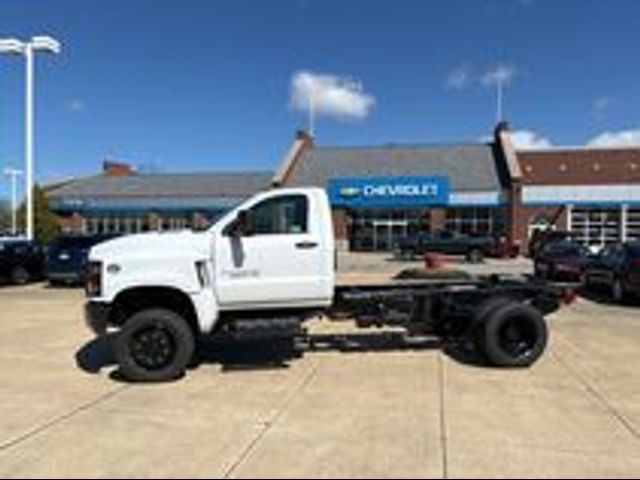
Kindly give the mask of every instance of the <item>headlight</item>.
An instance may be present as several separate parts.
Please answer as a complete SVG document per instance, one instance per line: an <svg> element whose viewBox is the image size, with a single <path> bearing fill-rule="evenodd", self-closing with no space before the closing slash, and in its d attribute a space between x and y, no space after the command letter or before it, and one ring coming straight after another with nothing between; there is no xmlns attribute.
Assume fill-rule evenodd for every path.
<svg viewBox="0 0 640 480"><path fill-rule="evenodd" d="M97 297L101 296L102 290L102 262L89 262L87 269L86 279L85 286L86 295L89 297Z"/></svg>

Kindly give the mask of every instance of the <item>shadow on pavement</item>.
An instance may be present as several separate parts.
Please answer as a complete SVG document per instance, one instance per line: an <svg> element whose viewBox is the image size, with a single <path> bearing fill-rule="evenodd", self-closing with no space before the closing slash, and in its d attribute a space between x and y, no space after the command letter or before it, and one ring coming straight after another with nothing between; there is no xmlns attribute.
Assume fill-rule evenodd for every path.
<svg viewBox="0 0 640 480"><path fill-rule="evenodd" d="M92 340L80 348L75 354L75 358L77 366L86 373L95 374L99 373L102 369L116 364L110 339L108 338L97 338Z"/></svg>
<svg viewBox="0 0 640 480"><path fill-rule="evenodd" d="M588 288L582 287L577 291L579 296L587 300L604 305L624 307L625 306L640 306L640 298L626 298L622 303L616 302L613 299L610 292L607 292L607 288Z"/></svg>
<svg viewBox="0 0 640 480"><path fill-rule="evenodd" d="M434 337L414 338L408 337L401 332L376 332L374 333L332 334L312 334L300 339L283 339L270 342L234 343L207 342L198 346L196 358L189 367L193 369L203 364L218 364L224 373L285 369L289 368L291 362L307 354L311 355L316 352L340 352L345 354L371 352L439 350L456 362L471 366L486 367L486 362L468 342L444 342ZM116 367L116 363L110 338L97 338L82 346L76 353L75 357L78 368L89 374L97 374L106 368ZM117 370L110 373L110 378L115 381L123 381Z"/></svg>

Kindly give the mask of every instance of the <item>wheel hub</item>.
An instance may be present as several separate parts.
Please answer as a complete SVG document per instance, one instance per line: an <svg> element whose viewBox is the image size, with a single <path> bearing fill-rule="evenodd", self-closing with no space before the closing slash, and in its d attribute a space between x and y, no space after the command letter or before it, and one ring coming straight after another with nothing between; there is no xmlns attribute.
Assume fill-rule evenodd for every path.
<svg viewBox="0 0 640 480"><path fill-rule="evenodd" d="M133 358L138 365L148 370L158 370L163 368L170 364L174 357L176 349L174 340L170 332L161 327L155 326L140 330L132 337L131 348Z"/></svg>
<svg viewBox="0 0 640 480"><path fill-rule="evenodd" d="M535 346L536 340L535 332L530 324L519 319L513 319L505 324L502 329L500 337L500 344L504 351L516 358L523 358L529 356L532 352Z"/></svg>

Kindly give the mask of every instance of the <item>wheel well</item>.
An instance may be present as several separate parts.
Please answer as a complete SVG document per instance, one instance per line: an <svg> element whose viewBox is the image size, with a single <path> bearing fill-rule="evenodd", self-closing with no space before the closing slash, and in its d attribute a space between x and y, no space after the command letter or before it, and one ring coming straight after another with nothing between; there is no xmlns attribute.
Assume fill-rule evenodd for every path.
<svg viewBox="0 0 640 480"><path fill-rule="evenodd" d="M189 296L185 293L177 289L168 287L137 287L122 292L117 295L113 303L113 309L110 315L110 323L120 326L124 324L127 320L140 311L153 308L158 308L170 310L184 318L195 334L199 333L198 320L197 315L193 304Z"/></svg>

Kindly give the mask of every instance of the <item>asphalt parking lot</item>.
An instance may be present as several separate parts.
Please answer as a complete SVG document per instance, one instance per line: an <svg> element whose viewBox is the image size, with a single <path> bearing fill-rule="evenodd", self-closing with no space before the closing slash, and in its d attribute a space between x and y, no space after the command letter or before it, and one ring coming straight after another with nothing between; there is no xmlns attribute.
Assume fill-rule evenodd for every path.
<svg viewBox="0 0 640 480"><path fill-rule="evenodd" d="M93 341L82 321L82 291L70 289L56 290L34 285L0 288L1 321L0 338L0 476L4 478L63 477L115 478L162 477L410 478L427 477L635 477L640 476L640 308L581 301L552 317L551 349L533 369L516 371L483 368L465 361L430 343L407 348L367 332L364 337L334 336L346 327L312 326L312 332L360 344L360 348L346 349L331 345L286 362L250 362L241 353L211 359L174 384L132 385L120 382L110 366L108 344Z"/></svg>

